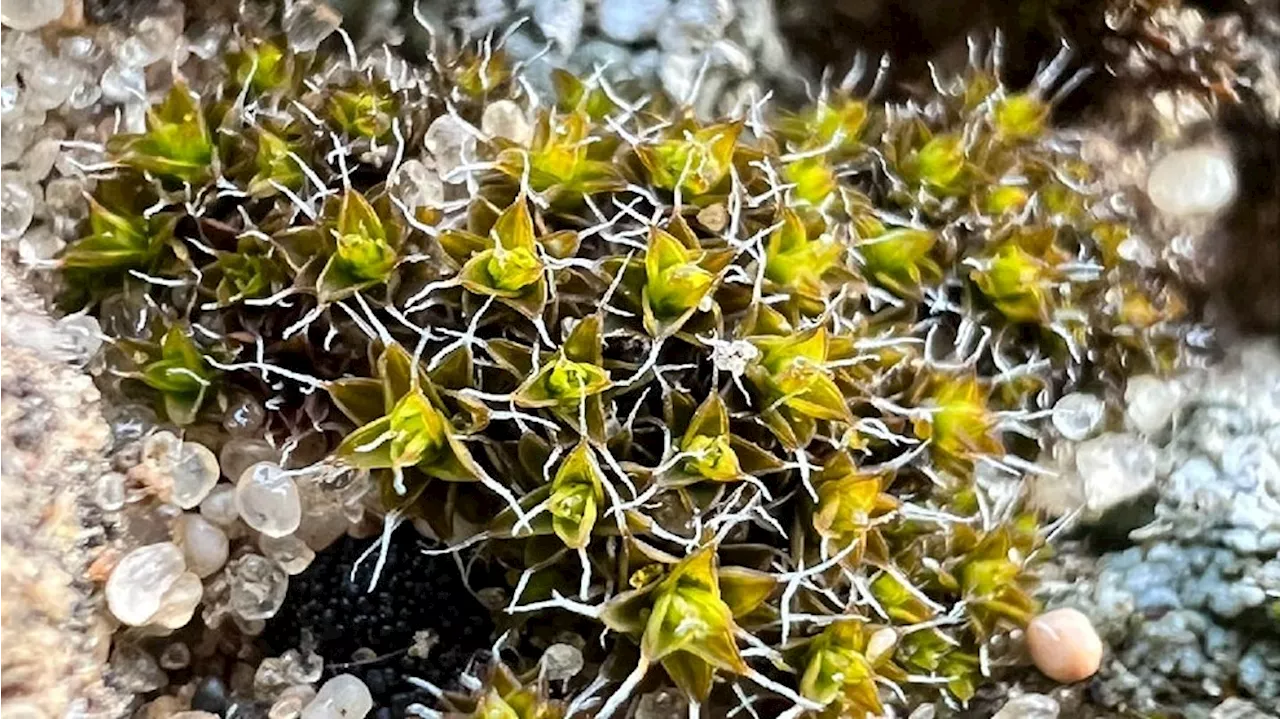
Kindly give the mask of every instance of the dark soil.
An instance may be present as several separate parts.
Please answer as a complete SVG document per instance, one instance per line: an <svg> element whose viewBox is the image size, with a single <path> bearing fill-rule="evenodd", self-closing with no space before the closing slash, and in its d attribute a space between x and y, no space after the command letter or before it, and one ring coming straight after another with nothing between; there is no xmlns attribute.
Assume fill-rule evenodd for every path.
<svg viewBox="0 0 1280 719"><path fill-rule="evenodd" d="M351 673L365 681L374 697L374 717L405 716L405 707L416 702L431 706L431 695L408 682L406 677L418 677L447 688L477 652L489 645L492 626L489 614L465 588L456 564L450 557L430 557L419 552L424 543L414 530L406 526L394 534L380 581L371 593L366 591L376 560L376 550L362 563L353 583L351 576L352 565L375 540L344 537L319 555L307 570L291 580L284 605L267 626L262 638L269 654L277 655L300 644L303 630L309 630L316 643L315 650L324 658L326 667L322 682L335 674ZM432 629L440 639L425 659L408 653L417 632ZM361 648L372 650L378 659L353 663L353 654Z"/></svg>

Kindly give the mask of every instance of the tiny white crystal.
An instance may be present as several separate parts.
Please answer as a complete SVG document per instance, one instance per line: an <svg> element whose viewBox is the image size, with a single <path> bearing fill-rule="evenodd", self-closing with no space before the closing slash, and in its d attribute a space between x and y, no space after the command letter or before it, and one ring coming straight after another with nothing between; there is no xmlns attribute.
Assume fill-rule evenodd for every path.
<svg viewBox="0 0 1280 719"><path fill-rule="evenodd" d="M315 558L315 552L301 539L293 535L276 538L263 535L259 540L259 547L265 556L277 563L290 575L297 575L306 569Z"/></svg>
<svg viewBox="0 0 1280 719"><path fill-rule="evenodd" d="M296 51L310 52L315 50L321 42L338 29L342 21L342 16L323 2L314 2L310 0L300 0L291 4L284 16L284 29L291 48Z"/></svg>
<svg viewBox="0 0 1280 719"><path fill-rule="evenodd" d="M491 137L500 137L522 145L527 145L532 137L532 130L524 112L519 105L510 100L497 100L487 105L482 115L481 124L482 132Z"/></svg>
<svg viewBox="0 0 1280 719"><path fill-rule="evenodd" d="M5 0L0 6L0 21L6 26L15 30L28 31L37 29L58 19L64 12L64 0Z"/></svg>
<svg viewBox="0 0 1280 719"><path fill-rule="evenodd" d="M434 120L428 128L423 141L425 147L435 161L435 170L444 182L452 184L463 183L467 176L462 172L454 172L466 163L476 161L476 137L463 121L453 115L445 114Z"/></svg>
<svg viewBox="0 0 1280 719"><path fill-rule="evenodd" d="M1071 393L1059 399L1052 411L1051 420L1055 428L1067 439L1074 441L1081 441L1092 435L1101 424L1104 417L1105 407L1102 401L1093 395L1085 393Z"/></svg>
<svg viewBox="0 0 1280 719"><path fill-rule="evenodd" d="M172 498L175 504L185 509L190 509L199 505L218 482L220 472L216 457L213 452L203 445L192 442L184 442L180 445L179 454L172 469Z"/></svg>
<svg viewBox="0 0 1280 719"><path fill-rule="evenodd" d="M223 530L203 516L193 513L187 513L175 520L174 531L174 540L183 550L188 568L200 578L208 577L220 569L226 563L229 553L229 539Z"/></svg>
<svg viewBox="0 0 1280 719"><path fill-rule="evenodd" d="M111 102L120 103L137 102L146 98L146 83L143 73L139 68L123 66L113 63L104 73L100 83L103 99Z"/></svg>
<svg viewBox="0 0 1280 719"><path fill-rule="evenodd" d="M186 625L191 619L203 595L203 586L199 578L195 573L188 571L180 575L163 595L159 608L147 623L171 629L179 629Z"/></svg>
<svg viewBox="0 0 1280 719"><path fill-rule="evenodd" d="M230 608L244 620L264 620L274 616L282 604L287 590L288 578L283 569L273 562L260 555L248 554L233 561L227 566L230 585Z"/></svg>
<svg viewBox="0 0 1280 719"><path fill-rule="evenodd" d="M1215 213L1230 204L1237 195L1238 179L1231 156L1226 150L1210 147L1192 147L1170 153L1155 163L1147 179L1147 193L1153 204L1163 212L1180 216L1202 215Z"/></svg>
<svg viewBox="0 0 1280 719"><path fill-rule="evenodd" d="M404 162L392 177L390 184L396 195L405 206L411 210L421 207L440 207L444 202L443 185L437 173L428 168L420 160L410 159Z"/></svg>
<svg viewBox="0 0 1280 719"><path fill-rule="evenodd" d="M98 507L104 511L111 512L117 511L123 507L126 501L125 476L118 472L108 472L98 479L94 493L94 500Z"/></svg>
<svg viewBox="0 0 1280 719"><path fill-rule="evenodd" d="M57 323L58 328L63 334L68 358L79 363L85 363L96 354L103 342L103 335L99 322L95 317L88 315L71 315L59 319Z"/></svg>
<svg viewBox="0 0 1280 719"><path fill-rule="evenodd" d="M21 236L31 224L34 214L36 203L35 192L19 171L4 171L0 176L0 239L11 240Z"/></svg>
<svg viewBox="0 0 1280 719"><path fill-rule="evenodd" d="M267 462L261 462L248 468L239 479L236 489L236 505L240 515L250 527L270 537L281 537L293 533L299 526L302 514L300 497L295 481L277 465Z"/></svg>
<svg viewBox="0 0 1280 719"><path fill-rule="evenodd" d="M302 719L361 719L371 711L373 704L369 689L361 680L351 674L341 674L330 679L322 686L314 698L303 710L301 715Z"/></svg>
<svg viewBox="0 0 1280 719"><path fill-rule="evenodd" d="M108 608L121 622L134 626L143 626L159 610L165 594L186 570L182 550L173 542L162 542L137 548L124 556L116 566L107 581L105 592Z"/></svg>
<svg viewBox="0 0 1280 719"><path fill-rule="evenodd" d="M1129 379L1125 392L1126 415L1133 427L1141 433L1150 434L1160 431L1166 426L1181 405L1183 398L1181 388L1175 383L1163 381L1152 375L1140 375Z"/></svg>
<svg viewBox="0 0 1280 719"><path fill-rule="evenodd" d="M1100 513L1140 495L1153 485L1156 479L1156 458L1154 448L1134 435L1115 433L1106 433L1078 445L1076 453L1076 468L1082 480L1087 508L1094 513Z"/></svg>

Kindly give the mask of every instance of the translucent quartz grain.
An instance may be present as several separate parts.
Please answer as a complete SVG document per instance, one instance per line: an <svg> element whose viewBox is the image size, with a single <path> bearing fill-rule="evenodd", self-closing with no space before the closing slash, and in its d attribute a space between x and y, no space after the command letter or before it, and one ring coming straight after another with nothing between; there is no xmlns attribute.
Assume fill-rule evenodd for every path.
<svg viewBox="0 0 1280 719"><path fill-rule="evenodd" d="M299 526L302 514L300 497L295 481L277 465L267 462L262 462L247 468L236 484L236 505L242 519L252 528L270 537L281 537L293 533Z"/></svg>
<svg viewBox="0 0 1280 719"><path fill-rule="evenodd" d="M125 555L113 570L106 584L105 593L109 610L121 621L132 626L143 626L159 610L165 594L183 574L186 568L182 550L173 542L161 542L140 547Z"/></svg>
<svg viewBox="0 0 1280 719"><path fill-rule="evenodd" d="M1204 215L1218 212L1230 204L1236 197L1238 186L1237 174L1230 153L1225 150L1211 147L1192 147L1172 152L1157 161L1148 176L1147 193L1153 204L1162 212L1180 216Z"/></svg>
<svg viewBox="0 0 1280 719"><path fill-rule="evenodd" d="M302 719L358 719L367 715L373 706L371 694L364 682L351 674L341 674L330 679L321 687L316 696L302 711Z"/></svg>
<svg viewBox="0 0 1280 719"><path fill-rule="evenodd" d="M188 568L202 579L215 573L225 565L229 554L229 541L225 532L219 527L200 514L187 513L175 520L174 531L174 541L182 548Z"/></svg>
<svg viewBox="0 0 1280 719"><path fill-rule="evenodd" d="M217 459L213 452L203 445L193 442L183 442L180 446L178 455L173 464L172 470L172 498L175 504L185 509L190 509L197 506L203 501L218 482L220 471Z"/></svg>

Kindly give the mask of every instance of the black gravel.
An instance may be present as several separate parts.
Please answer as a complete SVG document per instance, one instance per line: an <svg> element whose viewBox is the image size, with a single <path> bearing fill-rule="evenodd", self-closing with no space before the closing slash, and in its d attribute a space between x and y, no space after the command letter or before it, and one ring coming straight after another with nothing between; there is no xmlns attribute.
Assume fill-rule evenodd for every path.
<svg viewBox="0 0 1280 719"><path fill-rule="evenodd" d="M351 673L365 680L374 700L374 716L405 716L405 707L415 702L431 705L430 695L406 681L406 677L420 677L440 686L452 686L473 655L490 644L492 629L490 615L463 586L457 566L450 557L431 557L421 554L422 539L407 525L395 533L380 580L372 592L366 592L376 559L376 551L362 563L353 583L350 570L357 559L376 539L359 540L345 537L319 554L307 571L290 579L288 592L281 610L268 623L261 641L273 656L300 645L303 629L310 631L327 666L322 681L336 674ZM440 639L425 659L408 654L416 632L433 629ZM376 653L380 659L353 664L353 654L364 647Z"/></svg>

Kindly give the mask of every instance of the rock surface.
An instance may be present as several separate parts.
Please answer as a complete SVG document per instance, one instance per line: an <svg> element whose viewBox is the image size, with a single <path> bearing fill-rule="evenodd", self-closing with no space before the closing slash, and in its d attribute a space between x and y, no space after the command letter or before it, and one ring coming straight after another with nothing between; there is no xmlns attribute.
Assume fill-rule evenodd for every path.
<svg viewBox="0 0 1280 719"><path fill-rule="evenodd" d="M108 642L104 626L93 613L85 585L79 582L94 555L86 549L102 539L92 530L90 494L97 479L107 471L103 454L109 432L97 408L98 394L89 380L66 363L72 342L43 311L40 301L23 288L8 254L0 263L4 289L0 327L3 439L3 496L0 550L0 635L3 645L3 695L0 712L28 710L33 716L61 717L73 700L87 698L99 706L117 706L119 700L102 682Z"/></svg>

